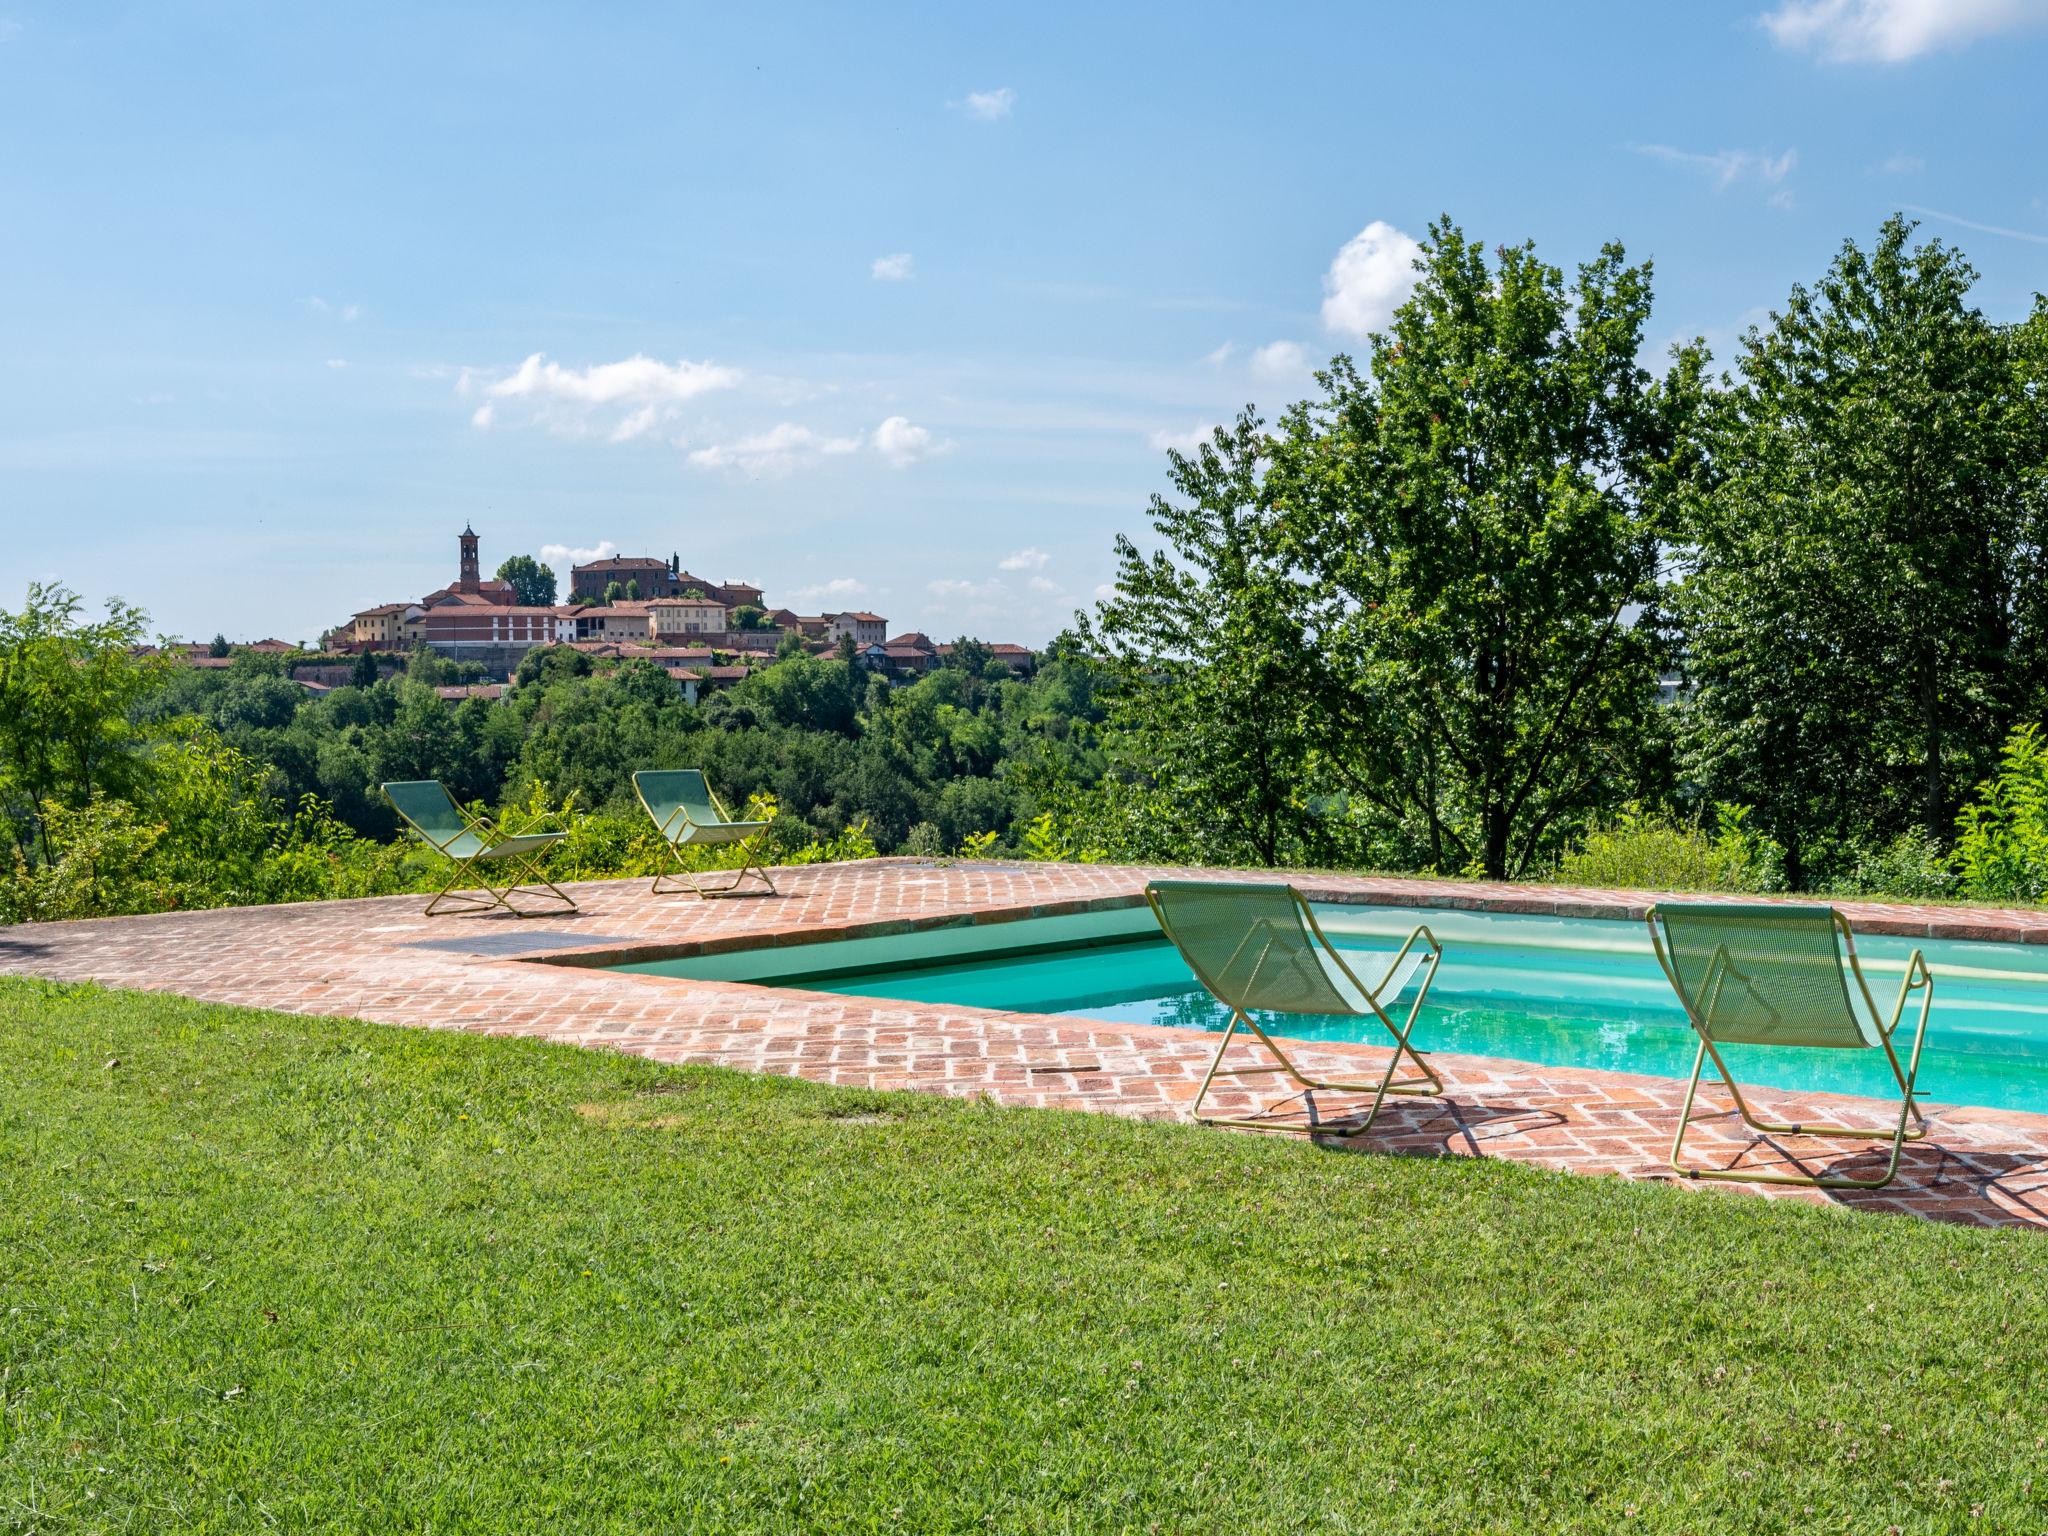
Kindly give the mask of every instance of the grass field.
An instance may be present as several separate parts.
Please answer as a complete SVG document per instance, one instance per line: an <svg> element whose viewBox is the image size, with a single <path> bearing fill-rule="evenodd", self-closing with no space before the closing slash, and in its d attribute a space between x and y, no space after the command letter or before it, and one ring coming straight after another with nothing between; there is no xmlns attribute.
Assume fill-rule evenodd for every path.
<svg viewBox="0 0 2048 1536"><path fill-rule="evenodd" d="M167 998L0 980L0 1531L875 1531L2048 1530L2048 1240L1482 1163L1388 1159L1187 1128L848 1091L532 1044L209 1007Z"/></svg>

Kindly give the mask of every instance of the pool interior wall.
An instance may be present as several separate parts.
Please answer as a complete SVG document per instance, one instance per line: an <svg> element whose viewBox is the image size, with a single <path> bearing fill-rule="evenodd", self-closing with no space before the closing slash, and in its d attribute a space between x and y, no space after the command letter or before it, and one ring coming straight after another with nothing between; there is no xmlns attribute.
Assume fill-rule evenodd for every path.
<svg viewBox="0 0 2048 1536"><path fill-rule="evenodd" d="M1363 976L1372 976L1372 955L1389 953L1419 923L1427 925L1444 946L1444 959L1414 1035L1423 1049L1677 1077L1691 1070L1696 1040L1654 957L1645 925L1640 922L1317 903L1317 920ZM627 971L788 987L903 1002L1219 1030L1229 1016L1199 985L1143 906L1080 914L971 925L622 965ZM1922 948L1936 979L1935 1002L1919 1082L1927 1100L2040 1112L2048 1109L2048 946L1858 935L1856 949L1881 1012L1888 1014L1910 951ZM1789 1088L1880 1095L1895 1091L1881 1053L1750 1047L1727 1053L1742 1080ZM1385 1031L1371 1020L1276 1014L1265 1021L1275 1034L1294 1038L1385 1042ZM1902 1054L1918 1009L1915 1001L1901 1027Z"/></svg>

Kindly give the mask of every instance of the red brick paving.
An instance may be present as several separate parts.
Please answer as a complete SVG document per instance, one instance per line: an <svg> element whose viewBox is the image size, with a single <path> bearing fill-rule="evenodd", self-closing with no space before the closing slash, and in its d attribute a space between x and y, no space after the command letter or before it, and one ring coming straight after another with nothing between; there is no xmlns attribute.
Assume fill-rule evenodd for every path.
<svg viewBox="0 0 2048 1536"><path fill-rule="evenodd" d="M674 954L766 942L787 943L945 922L987 921L1133 903L1151 871L1121 867L887 860L776 871L781 896L713 902L650 895L641 880L575 884L580 914L519 921L500 916L423 918L414 896L0 928L0 971L170 992L208 1001L609 1047L672 1062L708 1063L864 1087L899 1088L1144 1117L1184 1115L1214 1044L1197 1032L604 972L587 963L629 951ZM1438 1053L1446 1099L1392 1101L1371 1135L1351 1145L1415 1155L1492 1156L1582 1172L1661 1180L1684 1085L1666 1079ZM1930 1138L1907 1150L1897 1182L1879 1193L1824 1193L1751 1185L1709 1185L1980 1225L2048 1225L2048 1115L1933 1107ZM1655 896L1643 893L1306 875L1296 879L1320 899L1638 920ZM1845 903L1858 931L2048 943L2048 912ZM1810 1140L1755 1141L1715 1093L1687 1151L1729 1166L1871 1168L1877 1155ZM1886 1117L1874 1101L1756 1092L1765 1111L1788 1119ZM1357 1073L1386 1058L1372 1046L1303 1042L1297 1059L1330 1073ZM1320 1095L1314 1113L1339 1125L1352 1103ZM1224 1112L1252 1113L1261 1097L1227 1093L1215 1103ZM518 956L586 963L531 965Z"/></svg>

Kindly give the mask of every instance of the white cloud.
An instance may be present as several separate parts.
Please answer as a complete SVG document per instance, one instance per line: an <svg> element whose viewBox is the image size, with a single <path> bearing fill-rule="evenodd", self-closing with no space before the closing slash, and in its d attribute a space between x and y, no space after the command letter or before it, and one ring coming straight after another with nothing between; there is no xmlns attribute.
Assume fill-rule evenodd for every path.
<svg viewBox="0 0 2048 1536"><path fill-rule="evenodd" d="M1652 143L1632 146L1638 154L1670 164L1705 173L1718 191L1723 191L1740 182L1753 181L1766 186L1779 187L1796 167L1796 150L1788 149L1778 155L1742 150L1722 150L1710 153L1683 150L1669 145ZM1790 206L1789 195L1779 194L1770 199L1774 206Z"/></svg>
<svg viewBox="0 0 2048 1536"><path fill-rule="evenodd" d="M1831 62L1900 63L1939 49L1958 47L1980 38L2022 29L2048 19L2048 0L1786 0L1778 9L1758 18L1780 47L1815 54Z"/></svg>
<svg viewBox="0 0 2048 1536"><path fill-rule="evenodd" d="M2031 243L2048 245L2048 233L2021 230L1982 222L1943 211L1911 204L1903 204L1903 210L1977 231Z"/></svg>
<svg viewBox="0 0 2048 1536"><path fill-rule="evenodd" d="M622 420L609 434L607 440L612 443L623 443L643 435L656 425L659 414L656 406L650 404L642 407Z"/></svg>
<svg viewBox="0 0 2048 1536"><path fill-rule="evenodd" d="M538 560L565 575L570 568L606 558L618 552L618 546L611 540L603 540L593 547L572 547L561 544L545 544L538 550Z"/></svg>
<svg viewBox="0 0 2048 1536"><path fill-rule="evenodd" d="M465 370L455 385L458 396L481 392L493 414L477 424L491 425L498 401L524 406L529 420L559 434L576 438L601 434L611 443L630 442L675 419L682 405L704 394L737 386L743 376L738 369L706 361L679 360L674 365L642 355L580 369L565 367L537 352L528 356L515 371L492 378ZM607 423L599 418L620 407L625 413Z"/></svg>
<svg viewBox="0 0 2048 1536"><path fill-rule="evenodd" d="M495 407L487 403L475 409L471 417L471 425L478 430L488 430L492 427L495 417Z"/></svg>
<svg viewBox="0 0 2048 1536"><path fill-rule="evenodd" d="M1893 175L1914 175L1925 169L1925 159L1920 156L1901 153L1890 156L1874 169L1882 174Z"/></svg>
<svg viewBox="0 0 2048 1536"><path fill-rule="evenodd" d="M360 319L365 312L364 307L358 302L336 303L314 294L303 301L308 310L315 314L332 315L346 323L352 323Z"/></svg>
<svg viewBox="0 0 2048 1536"><path fill-rule="evenodd" d="M871 275L874 280L893 282L906 281L914 275L914 259L911 253L900 252L876 258L871 265Z"/></svg>
<svg viewBox="0 0 2048 1536"><path fill-rule="evenodd" d="M1210 440L1215 427L1215 423L1198 423L1184 432L1177 432L1165 429L1156 430L1149 434L1148 445L1154 453L1176 451L1184 455L1192 455L1199 449L1200 445Z"/></svg>
<svg viewBox="0 0 2048 1536"><path fill-rule="evenodd" d="M993 579L977 582L961 579L939 579L927 583L926 590L933 597L949 602L968 600L985 600L1001 595L1003 591L1002 583Z"/></svg>
<svg viewBox="0 0 2048 1536"><path fill-rule="evenodd" d="M913 424L905 417L899 415L887 418L875 429L870 444L892 467L902 468L946 450L948 445L935 443L929 430Z"/></svg>
<svg viewBox="0 0 2048 1536"><path fill-rule="evenodd" d="M790 602L803 603L818 601L830 603L859 599L869 594L869 588L856 578L840 577L823 583L795 589L788 594Z"/></svg>
<svg viewBox="0 0 2048 1536"><path fill-rule="evenodd" d="M325 360L325 368L336 371L344 370L350 365L345 358L330 358Z"/></svg>
<svg viewBox="0 0 2048 1536"><path fill-rule="evenodd" d="M707 469L734 470L745 474L777 476L788 474L800 465L829 457L841 457L857 452L863 444L859 437L831 437L794 423L783 422L765 431L691 452L688 456L690 463Z"/></svg>
<svg viewBox="0 0 2048 1536"><path fill-rule="evenodd" d="M1013 552L999 560L999 569L1007 571L1043 570L1049 562L1049 556L1044 550L1034 547L1027 547Z"/></svg>
<svg viewBox="0 0 2048 1536"><path fill-rule="evenodd" d="M1250 367L1254 378L1267 383L1283 383L1306 374L1309 370L1305 350L1298 342L1282 340L1273 342L1254 351L1251 356Z"/></svg>
<svg viewBox="0 0 2048 1536"><path fill-rule="evenodd" d="M619 362L595 365L583 370L565 368L537 352L529 356L513 374L490 385L486 392L496 398L554 399L581 404L600 405L624 402L638 404L686 401L706 392L733 387L742 375L735 369L711 363L681 360L672 366L639 354Z"/></svg>
<svg viewBox="0 0 2048 1536"><path fill-rule="evenodd" d="M1235 355L1236 347L1235 342L1226 341L1202 357L1203 363L1214 368L1222 368Z"/></svg>
<svg viewBox="0 0 2048 1536"><path fill-rule="evenodd" d="M970 117L982 122L995 122L1011 115L1017 98L1015 90L1005 85L990 91L969 93L959 105Z"/></svg>
<svg viewBox="0 0 2048 1536"><path fill-rule="evenodd" d="M1418 279L1413 265L1423 252L1418 241L1385 221L1374 220L1341 248L1322 280L1325 294L1321 310L1323 325L1333 332L1361 337L1388 326L1395 310L1408 296Z"/></svg>
<svg viewBox="0 0 2048 1536"><path fill-rule="evenodd" d="M1026 585L1032 592L1044 595L1056 595L1062 590L1059 583L1041 576L1034 576L1027 581Z"/></svg>

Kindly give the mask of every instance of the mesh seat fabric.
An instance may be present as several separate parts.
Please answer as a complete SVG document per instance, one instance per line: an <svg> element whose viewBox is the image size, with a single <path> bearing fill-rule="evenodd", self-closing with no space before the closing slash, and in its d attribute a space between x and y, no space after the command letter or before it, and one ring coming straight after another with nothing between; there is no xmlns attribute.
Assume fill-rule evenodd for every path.
<svg viewBox="0 0 2048 1536"><path fill-rule="evenodd" d="M1830 907L1799 904L1673 903L1657 907L1671 973L1700 1030L1715 1043L1844 1048L1876 1046L1882 1038L1866 997L1843 954L1834 913Z"/></svg>

